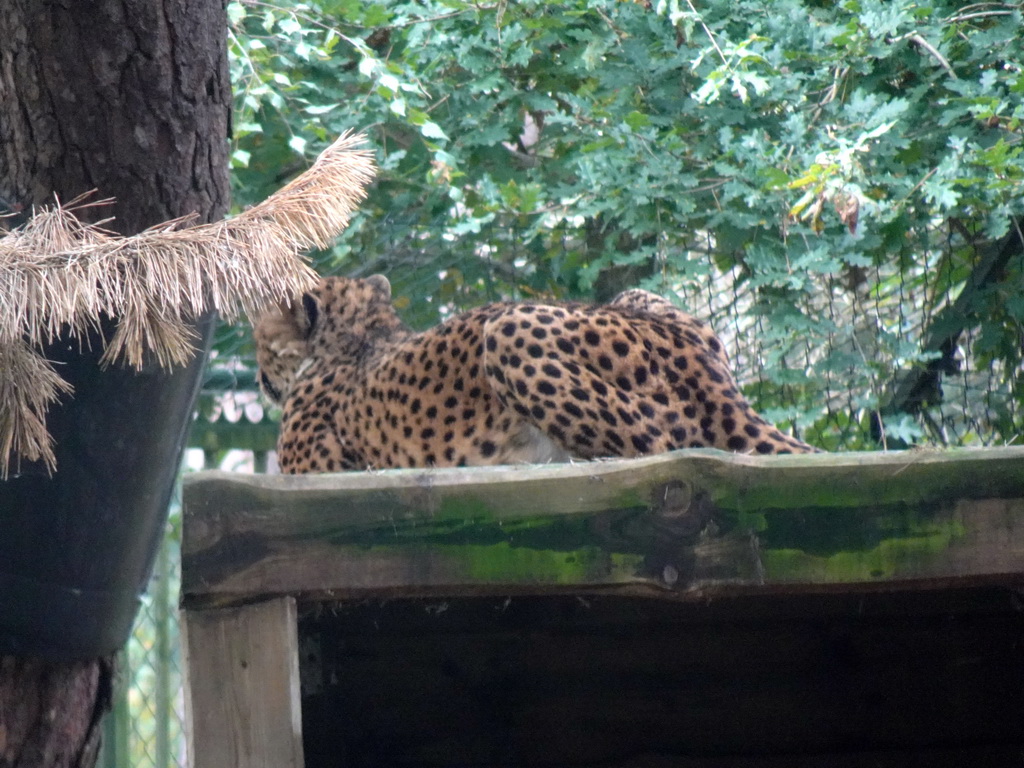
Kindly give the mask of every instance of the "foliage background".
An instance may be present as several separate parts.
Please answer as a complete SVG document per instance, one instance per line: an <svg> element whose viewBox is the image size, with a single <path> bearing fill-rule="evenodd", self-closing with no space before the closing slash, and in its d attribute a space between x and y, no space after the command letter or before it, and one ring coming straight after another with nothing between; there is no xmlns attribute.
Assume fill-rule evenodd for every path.
<svg viewBox="0 0 1024 768"><path fill-rule="evenodd" d="M365 129L378 153L381 173L361 214L336 248L315 258L323 273L387 274L407 321L422 328L461 308L500 298L607 300L623 288L639 285L671 297L694 314L709 319L725 339L748 395L766 415L828 450L891 447L913 443L1001 443L1015 440L1022 426L1024 324L1021 124L1024 92L1021 3L770 0L502 2L324 0L274 3L242 0L229 3L236 101L233 162L236 205L250 205L287 180L344 128ZM217 363L251 354L243 329L223 332Z"/></svg>
<svg viewBox="0 0 1024 768"><path fill-rule="evenodd" d="M363 211L334 249L314 256L322 273L388 275L404 317L423 328L455 311L498 298L603 300L634 284L657 290L712 323L725 340L747 394L768 416L824 448L850 450L912 444L1010 444L1024 431L1024 275L1022 119L1024 115L1022 3L784 0L586 0L501 2L309 0L234 0L228 4L234 86L233 179L236 208L251 205L284 184L345 128L365 130L377 152L381 171ZM179 660L173 606L180 516L174 511L155 582L123 664L124 697L109 725L106 765L184 765ZM248 328L222 327L191 444L207 450L195 466L219 466L229 448L271 448L277 430L257 404Z"/></svg>

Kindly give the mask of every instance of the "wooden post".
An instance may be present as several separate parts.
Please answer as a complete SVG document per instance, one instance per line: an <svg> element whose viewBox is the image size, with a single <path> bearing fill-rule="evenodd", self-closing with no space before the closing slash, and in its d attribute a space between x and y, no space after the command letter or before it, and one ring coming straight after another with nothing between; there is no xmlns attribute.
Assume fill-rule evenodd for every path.
<svg viewBox="0 0 1024 768"><path fill-rule="evenodd" d="M294 598L284 597L230 609L182 610L182 621L186 674L186 720L189 734L188 759L189 768L303 768L296 609Z"/></svg>

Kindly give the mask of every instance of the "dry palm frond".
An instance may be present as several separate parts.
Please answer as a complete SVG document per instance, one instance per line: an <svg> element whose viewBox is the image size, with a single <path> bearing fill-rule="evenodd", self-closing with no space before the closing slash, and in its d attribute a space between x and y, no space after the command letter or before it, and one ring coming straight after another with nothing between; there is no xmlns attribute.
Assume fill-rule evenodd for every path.
<svg viewBox="0 0 1024 768"><path fill-rule="evenodd" d="M370 151L357 148L364 137L345 134L323 153L310 169L261 203L232 218L212 224L189 226L194 216L169 222L130 237L118 237L99 226L82 224L73 213L84 204L79 200L41 211L22 227L0 238L0 475L5 476L13 456L54 464L54 454L45 426L46 407L68 387L37 349L61 333L86 334L104 314L118 319L118 328L105 350L104 361L122 360L138 368L148 351L163 366L186 363L193 353L189 321L213 309L230 321L243 314L253 317L270 305L292 298L312 286L316 277L301 254L312 247L325 247L345 228L375 171Z"/></svg>
<svg viewBox="0 0 1024 768"><path fill-rule="evenodd" d="M68 392L71 388L39 353L24 343L0 346L0 454L0 462L5 475L11 455L31 461L45 460L52 464L53 456L50 437L45 425L45 412L49 405L57 400L59 394Z"/></svg>

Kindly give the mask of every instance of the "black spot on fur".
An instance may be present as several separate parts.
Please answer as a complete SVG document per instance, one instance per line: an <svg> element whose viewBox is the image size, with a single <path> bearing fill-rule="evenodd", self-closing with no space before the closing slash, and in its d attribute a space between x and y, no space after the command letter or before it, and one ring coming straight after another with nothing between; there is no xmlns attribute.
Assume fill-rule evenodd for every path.
<svg viewBox="0 0 1024 768"><path fill-rule="evenodd" d="M747 439L738 435L734 435L727 440L727 446L732 450L737 451L741 451L745 450L747 446Z"/></svg>

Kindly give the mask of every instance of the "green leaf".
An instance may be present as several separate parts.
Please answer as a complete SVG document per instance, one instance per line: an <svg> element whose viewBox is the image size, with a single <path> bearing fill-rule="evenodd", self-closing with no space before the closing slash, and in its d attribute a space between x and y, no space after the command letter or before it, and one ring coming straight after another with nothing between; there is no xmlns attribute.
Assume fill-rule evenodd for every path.
<svg viewBox="0 0 1024 768"><path fill-rule="evenodd" d="M379 78L378 81L380 85L387 89L392 93L397 93L400 89L400 83L397 77L388 73L382 73Z"/></svg>
<svg viewBox="0 0 1024 768"><path fill-rule="evenodd" d="M244 4L240 2L229 2L226 7L226 11L229 22L232 26L236 26L242 23L246 17L247 13Z"/></svg>
<svg viewBox="0 0 1024 768"><path fill-rule="evenodd" d="M430 120L425 120L420 126L420 131L424 137L444 140L448 140L448 137L439 125Z"/></svg>
<svg viewBox="0 0 1024 768"><path fill-rule="evenodd" d="M367 77L371 76L379 64L379 61L375 58L369 56L365 56L359 61L358 70L363 76Z"/></svg>
<svg viewBox="0 0 1024 768"><path fill-rule="evenodd" d="M651 124L650 123L650 118L645 114L634 110L626 115L624 120L631 130L636 131Z"/></svg>

